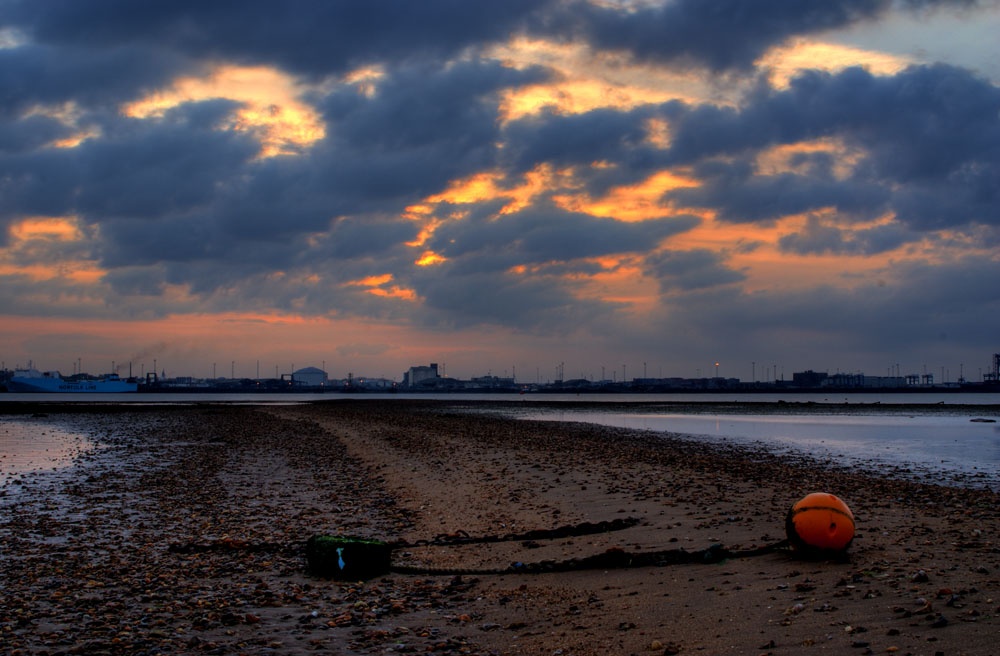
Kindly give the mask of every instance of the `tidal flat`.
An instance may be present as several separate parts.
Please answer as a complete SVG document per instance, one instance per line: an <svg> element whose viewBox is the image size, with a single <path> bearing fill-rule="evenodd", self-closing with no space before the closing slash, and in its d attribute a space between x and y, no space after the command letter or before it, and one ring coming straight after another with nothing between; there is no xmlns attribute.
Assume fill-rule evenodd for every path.
<svg viewBox="0 0 1000 656"><path fill-rule="evenodd" d="M3 415L79 432L97 446L75 454L72 466L25 473L0 491L0 640L6 654L226 654L305 653L600 654L765 654L838 653L985 654L994 651L1000 620L1000 495L990 490L923 482L774 453L759 445L706 443L685 436L579 423L519 420L504 415L503 408L436 401L347 400L275 406L199 403L185 405L5 404ZM817 490L841 497L855 513L856 537L845 558L802 559L785 549L709 562L542 573L495 572L515 563L563 562L617 549L634 554L702 550L714 543L744 553L782 540L786 510L799 498ZM339 581L311 576L306 569L304 542L319 533L395 542L394 562L412 573L391 572L365 581ZM460 536L501 536L623 520L606 532L543 539L461 544Z"/></svg>

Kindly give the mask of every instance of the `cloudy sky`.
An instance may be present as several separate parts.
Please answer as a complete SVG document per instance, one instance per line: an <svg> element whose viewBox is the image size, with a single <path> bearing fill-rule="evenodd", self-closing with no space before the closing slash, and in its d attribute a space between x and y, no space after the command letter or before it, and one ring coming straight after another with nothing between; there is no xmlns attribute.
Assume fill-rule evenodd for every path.
<svg viewBox="0 0 1000 656"><path fill-rule="evenodd" d="M136 374L156 366L171 375L271 375L312 364L331 374L399 377L411 364L442 363L448 376L512 375L523 381L552 380L562 362L565 378L715 375L763 379L803 370L921 373L978 379L1000 344L1000 7L995 0L835 0L797 3L780 0L289 0L0 0L0 355L8 369L32 359L39 368L99 372L132 362Z"/></svg>

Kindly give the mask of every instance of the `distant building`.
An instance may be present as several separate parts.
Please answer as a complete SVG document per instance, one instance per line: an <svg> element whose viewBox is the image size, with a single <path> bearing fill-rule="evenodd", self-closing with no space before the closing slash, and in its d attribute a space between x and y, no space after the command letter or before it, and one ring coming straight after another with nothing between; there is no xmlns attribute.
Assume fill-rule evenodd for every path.
<svg viewBox="0 0 1000 656"><path fill-rule="evenodd" d="M865 376L861 374L836 373L827 377L823 382L823 386L840 389L849 388L859 388L864 387L864 382Z"/></svg>
<svg viewBox="0 0 1000 656"><path fill-rule="evenodd" d="M902 376L864 376L863 385L867 388L885 388L898 389L906 386L906 378Z"/></svg>
<svg viewBox="0 0 1000 656"><path fill-rule="evenodd" d="M383 378L355 377L351 374L347 379L333 381L333 386L348 390L361 391L359 390L374 391L394 391L397 386L396 382L390 379Z"/></svg>
<svg viewBox="0 0 1000 656"><path fill-rule="evenodd" d="M438 367L438 363L432 363L428 366L420 366L410 367L403 375L403 387L413 387L423 385L428 385L427 381L435 381L439 378Z"/></svg>
<svg viewBox="0 0 1000 656"><path fill-rule="evenodd" d="M827 373L823 372L818 372L811 370L793 373L793 385L797 387L808 388L814 388L819 387L824 384L829 377Z"/></svg>
<svg viewBox="0 0 1000 656"><path fill-rule="evenodd" d="M486 375L488 376L474 377L469 381L468 388L473 389L502 390L511 390L516 389L516 380L512 377L500 377L492 375Z"/></svg>
<svg viewBox="0 0 1000 656"><path fill-rule="evenodd" d="M295 385L310 387L317 387L326 386L328 381L327 373L319 368L313 367L305 367L292 373L292 380Z"/></svg>

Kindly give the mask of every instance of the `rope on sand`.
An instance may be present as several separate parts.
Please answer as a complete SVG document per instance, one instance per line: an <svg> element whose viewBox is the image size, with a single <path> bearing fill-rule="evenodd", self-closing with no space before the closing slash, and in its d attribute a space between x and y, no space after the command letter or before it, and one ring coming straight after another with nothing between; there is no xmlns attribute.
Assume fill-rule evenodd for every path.
<svg viewBox="0 0 1000 656"><path fill-rule="evenodd" d="M637 518L627 518L593 523L587 522L550 529L537 529L519 533L498 534L473 537L463 530L448 534L440 534L432 539L410 542L403 540L387 542L362 538L349 537L331 538L351 543L370 544L386 544L391 550L436 546L452 546L520 541L528 541L574 537L616 531L636 526L641 521ZM252 542L230 538L223 538L216 541L177 543L168 546L168 552L184 554L220 552L298 552L303 548L300 542Z"/></svg>
<svg viewBox="0 0 1000 656"><path fill-rule="evenodd" d="M428 546L449 546L516 541L532 542L536 540L565 538L621 530L639 524L639 519L627 518L605 522L570 525L548 530L534 530L523 533L474 537L462 532L414 542L398 541L390 543L339 536L313 536L306 543L306 553L309 572L318 576L343 580L365 579L391 572L401 574L424 575L478 575L537 574L602 569L620 569L692 563L717 563L730 558L741 558L766 554L788 546L788 539L751 550L731 551L719 543L697 551L678 549L649 552L629 552L617 547L586 557L561 560L548 560L531 563L515 562L504 568L444 568L392 564L392 552L401 549Z"/></svg>
<svg viewBox="0 0 1000 656"><path fill-rule="evenodd" d="M395 548L413 548L427 546L446 546L494 543L516 541L526 541L556 539L583 536L622 530L638 525L641 521L637 518L629 517L627 518L596 522L585 522L573 525L566 525L552 529L537 529L515 534L491 535L472 537L462 530L451 534L441 534L430 540L422 540L411 542L400 540L389 543Z"/></svg>
<svg viewBox="0 0 1000 656"><path fill-rule="evenodd" d="M629 552L617 547L592 556L562 560L550 560L531 563L514 563L506 568L494 569L431 568L389 565L389 571L402 574L443 575L492 575L515 574L538 574L603 569L621 569L682 564L707 564L718 563L731 558L742 558L767 554L788 546L787 539L751 550L730 551L720 544L714 544L705 549L694 551L680 549L651 552Z"/></svg>
<svg viewBox="0 0 1000 656"><path fill-rule="evenodd" d="M531 547L536 540L548 540L597 534L627 529L640 523L636 517L593 523L587 522L550 529L531 530L521 533L496 534L474 537L463 531L439 535L429 540L387 542L379 540L345 536L314 535L304 544L308 571L312 575L340 580L364 580L390 573L417 575L478 575L539 574L599 569L620 569L689 564L713 564L729 559L753 557L791 548L799 556L846 558L846 549L807 549L792 523L794 508L789 511L789 538L748 550L731 550L720 544L713 544L704 549L693 551L678 549L631 553L616 546L591 556L561 560L547 560L530 563L516 562L502 568L443 568L401 565L392 563L393 553L400 550L432 546L455 546L520 541ZM268 552L301 553L301 543L254 543L226 539L215 542L178 544L168 546L170 552L184 554L214 552ZM817 510L808 505L808 511Z"/></svg>

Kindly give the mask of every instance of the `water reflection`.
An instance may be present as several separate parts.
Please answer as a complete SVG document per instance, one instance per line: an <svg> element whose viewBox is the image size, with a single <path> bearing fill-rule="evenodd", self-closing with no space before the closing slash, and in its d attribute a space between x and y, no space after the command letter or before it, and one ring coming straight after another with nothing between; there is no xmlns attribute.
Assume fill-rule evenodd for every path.
<svg viewBox="0 0 1000 656"><path fill-rule="evenodd" d="M772 415L728 414L724 415L570 411L524 414L529 419L576 421L612 426L697 436L707 439L761 444L773 450L803 453L823 458L830 458L842 465L917 467L929 477L950 478L952 474L974 475L990 487L1000 487L1000 424L971 421L972 417L943 415Z"/></svg>
<svg viewBox="0 0 1000 656"><path fill-rule="evenodd" d="M55 469L70 464L75 457L93 446L85 435L67 430L41 420L21 419L15 420L5 419L0 420L0 488L5 488L24 474L29 472Z"/></svg>

